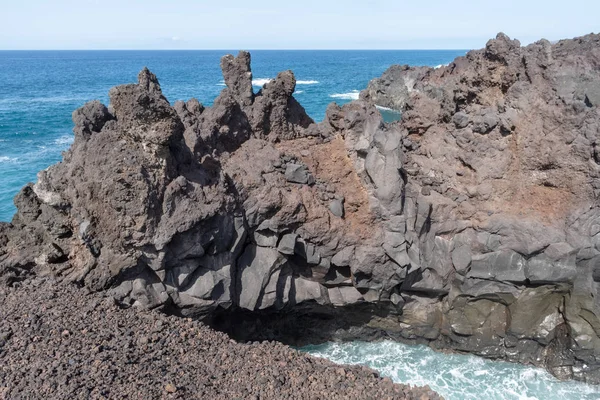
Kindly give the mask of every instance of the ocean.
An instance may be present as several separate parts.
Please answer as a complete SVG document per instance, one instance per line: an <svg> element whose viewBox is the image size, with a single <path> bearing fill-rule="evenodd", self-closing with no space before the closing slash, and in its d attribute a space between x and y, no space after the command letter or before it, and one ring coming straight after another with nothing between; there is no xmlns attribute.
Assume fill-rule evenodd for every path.
<svg viewBox="0 0 600 400"><path fill-rule="evenodd" d="M145 65L158 76L164 93L171 103L193 97L208 106L224 86L219 66L219 57L232 51L0 51L0 221L10 221L15 211L12 199L24 184L35 181L37 172L61 160L61 154L73 141L71 112L86 102L95 99L108 103L108 91L113 85L135 82L138 73ZM369 343L352 342L344 344L333 343L305 348L308 352L342 363L361 363L371 366L395 381L430 386L448 399L527 400L578 399L600 399L600 389L577 382L559 382L542 370L518 365L493 362L470 356L448 355L433 352L429 349L388 342ZM434 67L449 63L456 57L466 54L466 50L408 51L251 51L255 90L282 70L292 69L298 81L295 96L314 120L322 121L327 105L333 101L342 104L357 98L359 91L365 88L369 80L379 76L392 64L427 65ZM382 111L385 118L394 119L393 113Z"/></svg>
<svg viewBox="0 0 600 400"><path fill-rule="evenodd" d="M505 362L493 361L470 355L439 353L423 345L415 346L389 341L371 343L358 341L343 343L329 343L301 348L301 350L317 356L326 358L337 363L367 365L396 382L421 386L428 385L448 400L600 400L600 387L573 381L561 382L543 369Z"/></svg>
<svg viewBox="0 0 600 400"><path fill-rule="evenodd" d="M12 199L25 183L35 181L37 172L61 160L61 152L68 148L73 139L71 113L89 100L99 99L107 105L109 89L113 86L136 81L138 73L145 65L157 75L165 95L171 103L193 97L208 106L224 87L219 64L221 55L238 52L224 51L0 51L0 221L10 221L15 211ZM382 74L390 65L400 63L436 66L450 62L457 56L465 54L465 50L445 51L251 51L255 92L269 79L274 78L278 72L289 69L293 70L297 79L296 97L315 121L323 120L327 105L333 101L341 104L357 98L360 90L366 87L369 80Z"/></svg>

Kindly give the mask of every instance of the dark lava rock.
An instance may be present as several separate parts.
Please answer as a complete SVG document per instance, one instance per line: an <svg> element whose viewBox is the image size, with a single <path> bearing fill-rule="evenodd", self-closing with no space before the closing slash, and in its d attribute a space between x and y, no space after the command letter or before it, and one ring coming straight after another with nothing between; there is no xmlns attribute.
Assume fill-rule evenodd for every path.
<svg viewBox="0 0 600 400"><path fill-rule="evenodd" d="M335 199L330 202L329 207L331 213L337 217L341 217L340 218L344 216L344 206L342 201L338 199Z"/></svg>
<svg viewBox="0 0 600 400"><path fill-rule="evenodd" d="M543 366L561 376L600 383L600 289L598 267L600 260L600 158L597 144L600 138L600 34L552 43L542 40L525 47L501 33L481 50L473 51L442 68L395 66L369 84L359 101L328 107L325 121L315 124L293 97L296 82L292 71L283 71L257 93L252 92L249 53L224 57L221 64L227 86L209 108L193 99L171 106L161 91L157 77L146 69L139 73L138 83L111 88L108 108L92 101L74 113L75 141L61 162L40 173L37 182L26 186L14 199L18 210L11 224L0 224L0 281L10 287L39 274L108 294L122 307L153 309L201 319L243 340L278 340L293 344L334 340L390 338L494 358ZM386 125L374 104L401 110L403 120ZM158 385L178 396L188 384L162 380ZM127 337L128 324L118 337Z"/></svg>
<svg viewBox="0 0 600 400"><path fill-rule="evenodd" d="M284 234L278 244L277 249L280 253L289 255L293 255L295 252L296 243L298 238L298 234Z"/></svg>
<svg viewBox="0 0 600 400"><path fill-rule="evenodd" d="M457 128L464 128L468 125L469 121L469 119L468 115L462 112L457 112L452 118L452 120Z"/></svg>
<svg viewBox="0 0 600 400"><path fill-rule="evenodd" d="M305 184L309 183L310 177L310 173L305 165L291 163L287 164L285 172L285 177L288 182L296 183Z"/></svg>

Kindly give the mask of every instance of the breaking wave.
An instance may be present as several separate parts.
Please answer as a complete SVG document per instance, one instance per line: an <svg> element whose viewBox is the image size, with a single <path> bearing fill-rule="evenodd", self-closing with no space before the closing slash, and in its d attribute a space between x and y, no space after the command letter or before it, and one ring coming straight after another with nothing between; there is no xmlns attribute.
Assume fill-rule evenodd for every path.
<svg viewBox="0 0 600 400"><path fill-rule="evenodd" d="M253 79L252 82L253 86L258 86L262 87L263 86L272 80L271 78L256 78L258 79Z"/></svg>
<svg viewBox="0 0 600 400"><path fill-rule="evenodd" d="M348 93L334 94L330 95L329 97L338 99L349 100L358 100L359 98L360 91L356 90L352 90L354 91Z"/></svg>
<svg viewBox="0 0 600 400"><path fill-rule="evenodd" d="M17 159L18 158L13 158L5 156L0 156L0 163L16 161Z"/></svg>
<svg viewBox="0 0 600 400"><path fill-rule="evenodd" d="M392 341L368 342L355 341L344 343L326 343L321 345L307 346L301 349L315 356L323 357L340 364L359 364L366 365L378 371L384 376L390 377L395 382L421 386L428 385L448 400L595 400L600 399L600 387L573 381L561 382L542 369L516 364L488 360L470 355L446 354L436 352L425 346L411 346Z"/></svg>
<svg viewBox="0 0 600 400"><path fill-rule="evenodd" d="M65 147L69 146L73 143L74 139L74 137L70 135L64 135L66 136L62 136L54 140L53 143L58 146Z"/></svg>
<svg viewBox="0 0 600 400"><path fill-rule="evenodd" d="M256 78L258 79L253 79L252 82L253 86L257 86L261 87L273 80L272 78ZM295 85L310 85L319 84L319 81L313 80L297 80Z"/></svg>
<svg viewBox="0 0 600 400"><path fill-rule="evenodd" d="M0 100L0 104L6 104L11 105L24 104L47 103L69 103L85 101L89 100L89 98L85 96L52 96L48 97L34 97L30 98L24 97L7 97Z"/></svg>
<svg viewBox="0 0 600 400"><path fill-rule="evenodd" d="M401 112L397 110L390 108L382 106L376 105L376 108L381 111L385 111L387 112L400 114Z"/></svg>

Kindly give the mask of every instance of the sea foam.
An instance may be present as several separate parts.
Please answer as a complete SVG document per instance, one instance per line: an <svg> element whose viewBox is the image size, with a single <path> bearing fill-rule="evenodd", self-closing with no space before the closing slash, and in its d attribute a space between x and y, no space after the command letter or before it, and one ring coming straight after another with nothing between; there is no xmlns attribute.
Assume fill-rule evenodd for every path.
<svg viewBox="0 0 600 400"><path fill-rule="evenodd" d="M64 147L69 146L73 143L74 139L75 138L71 135L64 135L54 140L53 143L58 146Z"/></svg>
<svg viewBox="0 0 600 400"><path fill-rule="evenodd" d="M270 78L258 78L252 80L252 84L255 86L259 86L261 87L268 83L273 79Z"/></svg>
<svg viewBox="0 0 600 400"><path fill-rule="evenodd" d="M329 343L313 346L308 346L301 349L315 356L323 357L340 364L363 364L377 370L384 376L390 377L395 382L422 386L427 385L449 400L598 400L600 396L600 387L573 381L561 382L542 369L516 364L487 360L476 356L437 353L425 346L411 346L392 341L384 341L371 343L356 341L344 343Z"/></svg>
<svg viewBox="0 0 600 400"><path fill-rule="evenodd" d="M376 105L376 108L381 111L385 111L387 112L400 114L401 112L397 110L394 110L394 109L382 106Z"/></svg>
<svg viewBox="0 0 600 400"><path fill-rule="evenodd" d="M10 162L18 160L15 158L13 158L5 156L0 156L0 163Z"/></svg>
<svg viewBox="0 0 600 400"><path fill-rule="evenodd" d="M24 97L9 97L0 99L0 104L7 104L11 105L20 104L51 103L71 103L76 102L87 101L89 98L82 96L52 96L48 97L34 97L30 98Z"/></svg>
<svg viewBox="0 0 600 400"><path fill-rule="evenodd" d="M252 82L253 86L257 86L261 87L273 80L272 78L257 78L252 80ZM297 80L295 85L310 85L319 84L319 81L313 80Z"/></svg>
<svg viewBox="0 0 600 400"><path fill-rule="evenodd" d="M339 99L346 100L358 100L359 98L360 92L357 90L353 90L353 91L348 93L332 94L328 97Z"/></svg>

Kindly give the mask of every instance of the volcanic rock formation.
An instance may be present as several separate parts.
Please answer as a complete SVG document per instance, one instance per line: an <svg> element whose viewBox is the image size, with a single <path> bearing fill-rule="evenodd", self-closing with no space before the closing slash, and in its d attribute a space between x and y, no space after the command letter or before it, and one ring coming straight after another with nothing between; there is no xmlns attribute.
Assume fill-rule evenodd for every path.
<svg viewBox="0 0 600 400"><path fill-rule="evenodd" d="M551 44L544 40L525 47L501 34L482 50L470 52L442 69L393 67L361 94L362 99L342 106L330 105L324 122L314 124L294 98L295 78L290 71L282 72L255 94L252 90L249 53L223 57L221 65L227 87L209 108L194 99L171 106L161 92L156 76L144 69L135 83L111 89L109 107L93 101L73 113L75 141L60 163L39 174L37 184L26 186L15 199L18 211L10 225L0 225L0 268L4 281L10 284L32 273L45 273L98 290L106 290L124 305L163 309L180 315L200 317L242 339L279 339L293 344L335 339L391 337L496 358L544 366L557 376L600 382L600 208L598 204L600 160L596 146L600 131L600 36L593 35ZM384 124L375 104L402 110L401 122Z"/></svg>

